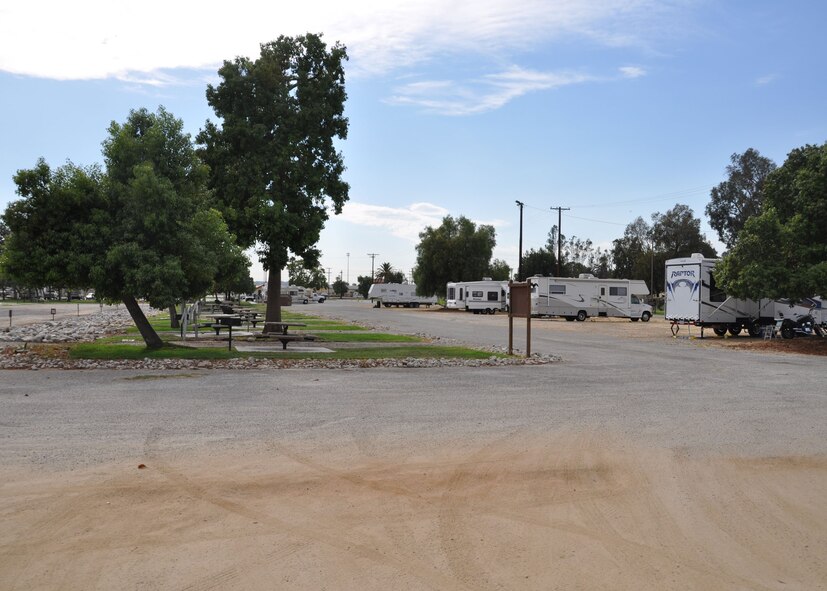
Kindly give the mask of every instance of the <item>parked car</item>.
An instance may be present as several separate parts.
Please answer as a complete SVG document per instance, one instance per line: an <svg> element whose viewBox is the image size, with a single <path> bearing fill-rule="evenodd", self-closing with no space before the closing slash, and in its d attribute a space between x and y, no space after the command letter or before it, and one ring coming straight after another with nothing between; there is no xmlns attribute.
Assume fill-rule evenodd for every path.
<svg viewBox="0 0 827 591"><path fill-rule="evenodd" d="M85 296L84 300L95 300L95 292L93 291L89 291Z"/></svg>

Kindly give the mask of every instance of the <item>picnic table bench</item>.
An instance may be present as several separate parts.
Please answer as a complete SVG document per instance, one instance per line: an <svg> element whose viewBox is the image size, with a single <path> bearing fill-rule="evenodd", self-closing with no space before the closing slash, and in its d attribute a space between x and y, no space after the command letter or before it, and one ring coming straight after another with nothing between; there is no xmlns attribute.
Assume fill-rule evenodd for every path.
<svg viewBox="0 0 827 591"><path fill-rule="evenodd" d="M315 341L317 337L315 335L303 334L288 334L289 327L303 327L308 326L304 323L292 322L264 322L264 331L256 337L259 338L269 338L277 340L281 342L283 346L283 350L287 350L287 344L291 342L302 341Z"/></svg>

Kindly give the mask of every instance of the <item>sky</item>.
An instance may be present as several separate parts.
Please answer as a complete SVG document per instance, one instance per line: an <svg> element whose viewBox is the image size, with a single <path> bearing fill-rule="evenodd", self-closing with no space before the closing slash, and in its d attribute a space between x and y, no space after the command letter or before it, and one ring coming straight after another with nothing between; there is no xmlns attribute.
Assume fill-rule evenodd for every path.
<svg viewBox="0 0 827 591"><path fill-rule="evenodd" d="M327 43L342 42L347 48L346 74L348 137L338 144L344 158L350 198L341 215L331 217L321 235L322 268L351 282L385 262L411 276L420 231L439 225L447 214L496 227L494 257L518 267L521 201L523 250L543 247L562 207L562 231L608 249L638 215L647 220L681 203L692 207L708 240L723 249L703 212L713 187L724 180L731 155L753 148L780 165L793 148L827 141L826 1L820 0L461 0L318 0L304 3L149 0L128 5L108 0L5 0L0 6L0 210L17 198L13 175L43 157L53 168L70 161L81 166L102 162L101 145L111 121L124 122L131 109L164 107L180 119L193 138L208 120L219 122L206 101L206 85L219 83L216 71L224 60L258 56L260 45L283 35L322 33ZM266 277L253 253L252 277L259 282Z"/></svg>

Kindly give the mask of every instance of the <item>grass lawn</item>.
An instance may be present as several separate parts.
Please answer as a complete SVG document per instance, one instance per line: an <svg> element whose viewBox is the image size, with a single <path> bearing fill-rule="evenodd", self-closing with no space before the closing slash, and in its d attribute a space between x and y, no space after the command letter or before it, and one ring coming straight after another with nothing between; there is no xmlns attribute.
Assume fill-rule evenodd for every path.
<svg viewBox="0 0 827 591"><path fill-rule="evenodd" d="M339 342L357 343L364 342L367 346L326 353L298 352L246 352L230 351L225 347L210 347L198 348L181 346L178 330L169 328L169 314L159 314L151 317L149 321L165 342L165 346L160 349L149 349L143 345L136 326L130 327L122 334L101 338L92 343L82 343L69 346L68 356L73 359L122 360L161 359L188 359L215 360L253 357L257 358L312 359L449 358L472 359L486 359L493 353L463 347L422 344L426 340L419 337L375 332L359 332L370 330L359 325L310 316L306 314L283 312L283 321L303 322L308 325L296 334L304 332L318 336L316 342L334 343ZM376 344L383 343L418 343L414 346L381 347ZM243 336L237 343L245 343ZM210 329L204 329L210 335Z"/></svg>

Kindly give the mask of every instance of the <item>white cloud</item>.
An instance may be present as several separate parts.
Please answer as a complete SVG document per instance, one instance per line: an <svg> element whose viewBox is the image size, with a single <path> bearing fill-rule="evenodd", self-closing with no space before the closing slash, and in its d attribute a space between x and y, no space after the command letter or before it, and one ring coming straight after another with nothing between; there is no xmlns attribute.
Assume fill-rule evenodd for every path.
<svg viewBox="0 0 827 591"><path fill-rule="evenodd" d="M647 74L646 70L640 67L634 66L627 66L619 68L621 75L625 78L637 78L645 76Z"/></svg>
<svg viewBox="0 0 827 591"><path fill-rule="evenodd" d="M384 229L394 236L405 240L411 243L419 243L419 233L429 226L434 227L441 225L443 218L452 213L447 209L441 206L426 202L413 203L406 207L395 207L381 206L349 201L344 206L341 214L336 219L358 225ZM511 225L503 220L496 219L492 220L471 220L478 226L484 224L493 226L497 228Z"/></svg>
<svg viewBox="0 0 827 591"><path fill-rule="evenodd" d="M768 85L775 81L777 77L775 74L772 74L760 77L755 80L755 86L763 86Z"/></svg>
<svg viewBox="0 0 827 591"><path fill-rule="evenodd" d="M451 81L427 81L410 83L396 88L394 94L387 102L398 105L412 105L420 107L427 111L447 115L471 115L490 111L501 107L510 101L531 92L551 89L594 80L592 76L576 73L560 73L531 71L514 66L504 72L488 75L476 80L459 83Z"/></svg>
<svg viewBox="0 0 827 591"><path fill-rule="evenodd" d="M399 208L373 205L349 201L344 207L339 219L358 225L380 228L389 231L392 235L414 243L419 241L419 233L429 226L439 226L443 218L451 212L440 206L424 202L411 204L407 207Z"/></svg>
<svg viewBox="0 0 827 591"><path fill-rule="evenodd" d="M556 39L576 37L611 46L644 43L641 38L663 30L664 8L658 0L522 0L517 7L509 0L394 0L316 0L312 2L292 3L257 0L232 4L216 0L204 0L199 3L149 0L129 5L109 0L87 0L78 3L61 0L19 0L0 9L0 71L56 79L135 78L137 74L180 68L215 68L221 61L239 55L257 55L259 43L269 41L281 34L294 35L309 31L324 32L328 42L341 41L347 45L351 57L348 70L353 74L374 75L430 61L436 56L472 54L498 55L524 51ZM171 83L152 74L142 79L155 84Z"/></svg>

